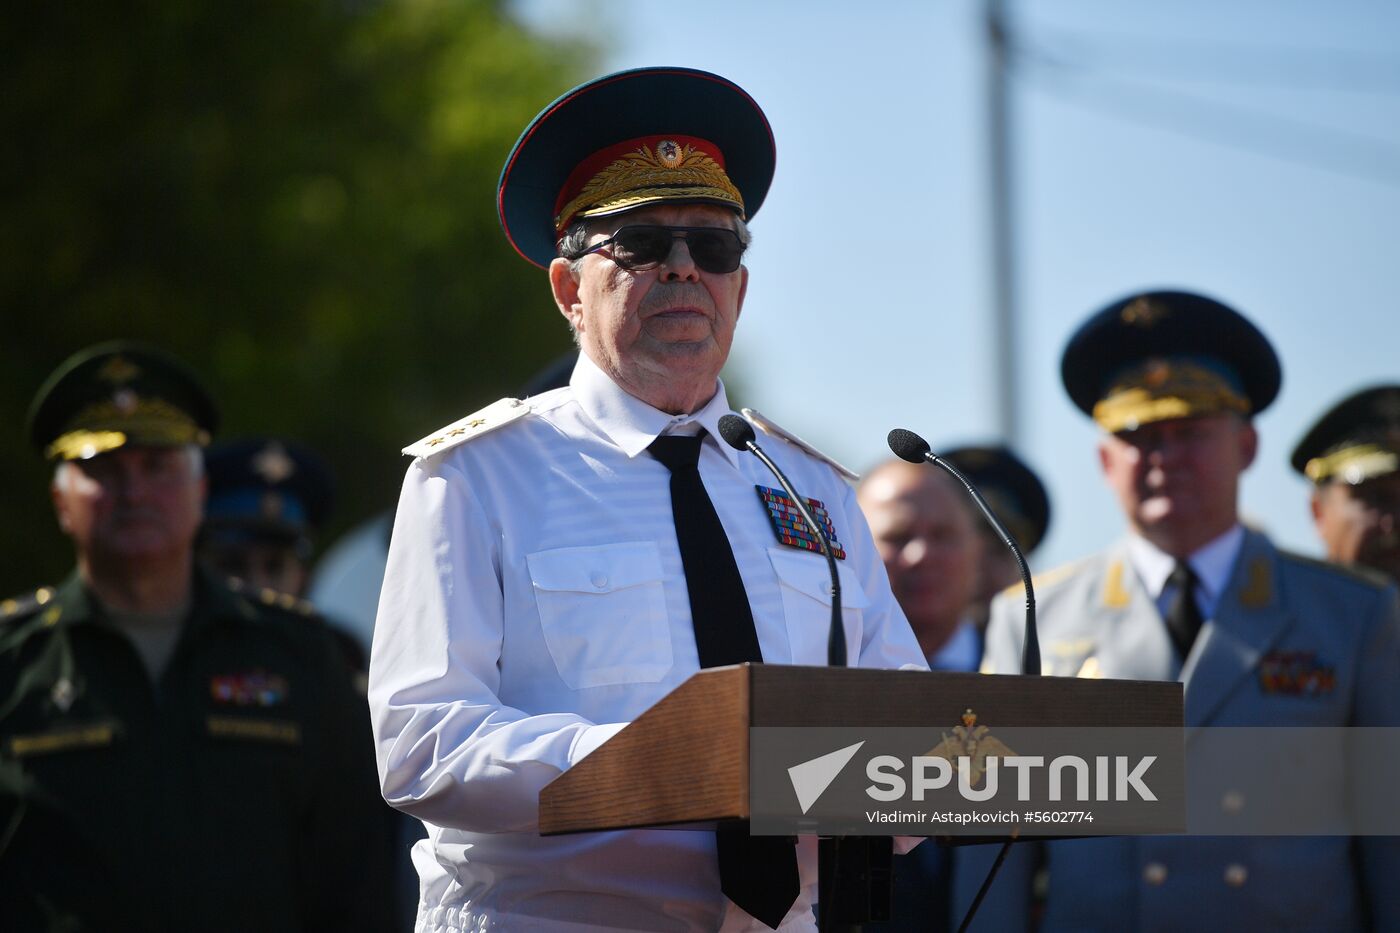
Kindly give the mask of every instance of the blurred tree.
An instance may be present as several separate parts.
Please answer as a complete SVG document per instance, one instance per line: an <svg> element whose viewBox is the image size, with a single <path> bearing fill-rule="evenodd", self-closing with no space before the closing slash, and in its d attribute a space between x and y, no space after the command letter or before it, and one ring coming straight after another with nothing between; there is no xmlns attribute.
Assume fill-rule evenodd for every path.
<svg viewBox="0 0 1400 933"><path fill-rule="evenodd" d="M0 497L6 532L0 540L0 597L59 578L72 560L46 502L47 472L22 432L26 407L43 378L67 355L98 340L132 336L164 346L201 370L224 411L223 437L273 432L305 441L324 453L338 474L338 528L393 503L404 464L396 452L405 443L515 388L535 369L570 345L566 326L550 302L544 275L513 254L497 227L495 182L510 144L540 107L585 76L597 53L588 43L536 36L513 19L504 0L274 0L205 4L171 2L61 3L15 0L0 11L0 126L0 328L7 364L0 373L0 427L6 438L0 463Z"/></svg>

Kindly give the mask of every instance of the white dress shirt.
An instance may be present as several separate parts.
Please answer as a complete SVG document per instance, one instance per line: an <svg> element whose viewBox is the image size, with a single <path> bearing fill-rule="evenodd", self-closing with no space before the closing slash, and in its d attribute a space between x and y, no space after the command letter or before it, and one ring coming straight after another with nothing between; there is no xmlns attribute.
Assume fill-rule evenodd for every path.
<svg viewBox="0 0 1400 933"><path fill-rule="evenodd" d="M699 470L734 549L766 663L824 665L829 617L829 574L822 555L780 545L754 485L778 485L758 460L721 442L717 420L729 411L724 389L694 415L672 417L623 392L584 355L568 386L530 399L530 415L444 452L413 461L403 485L374 635L369 693L383 793L390 804L425 821L430 835L413 853L422 883L419 930L766 929L721 896L712 832L657 830L542 837L536 832L539 789L699 670L686 584L672 519L668 469L645 452L659 434L706 429ZM848 556L840 564L844 620L853 663L869 667L925 666L916 641L893 596L852 490L826 465L778 439L763 444L804 496L823 501ZM804 839L798 846L802 891L782 930L814 929L815 843Z"/></svg>
<svg viewBox="0 0 1400 933"><path fill-rule="evenodd" d="M1244 540L1244 529L1238 523L1190 555L1187 561L1197 579L1195 598L1203 620L1214 619L1218 602L1227 585ZM1164 618L1176 596L1176 588L1167 584L1178 560L1136 534L1129 536L1129 554L1134 570Z"/></svg>

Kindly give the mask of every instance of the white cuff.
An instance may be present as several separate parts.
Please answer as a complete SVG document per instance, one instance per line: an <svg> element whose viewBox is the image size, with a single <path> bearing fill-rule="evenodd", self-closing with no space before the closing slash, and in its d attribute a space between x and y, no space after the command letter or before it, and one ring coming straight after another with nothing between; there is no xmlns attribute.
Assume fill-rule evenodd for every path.
<svg viewBox="0 0 1400 933"><path fill-rule="evenodd" d="M584 729L577 737L569 753L569 765L573 766L619 732L628 723L610 723L590 726Z"/></svg>

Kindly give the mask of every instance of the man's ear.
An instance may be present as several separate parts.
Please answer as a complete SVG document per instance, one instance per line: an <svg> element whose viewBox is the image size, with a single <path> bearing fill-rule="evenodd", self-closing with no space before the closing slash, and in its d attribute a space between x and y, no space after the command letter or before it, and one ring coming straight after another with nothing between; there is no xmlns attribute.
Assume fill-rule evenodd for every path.
<svg viewBox="0 0 1400 933"><path fill-rule="evenodd" d="M1314 487L1310 494L1309 503L1311 516L1315 525L1321 531L1322 513L1322 504L1321 497L1323 493L1322 487Z"/></svg>
<svg viewBox="0 0 1400 933"><path fill-rule="evenodd" d="M551 261L549 268L549 274L554 300L561 313L569 322L574 331L580 330L583 315L579 292L579 280L573 270L573 263L569 260L559 257Z"/></svg>
<svg viewBox="0 0 1400 933"><path fill-rule="evenodd" d="M1251 421L1245 421L1240 435L1241 453L1241 472L1249 467L1255 460L1258 450L1258 433Z"/></svg>
<svg viewBox="0 0 1400 933"><path fill-rule="evenodd" d="M741 274L741 286L736 305L736 323L740 316L741 316L749 280L749 271L746 265L741 265L739 270Z"/></svg>
<svg viewBox="0 0 1400 933"><path fill-rule="evenodd" d="M66 535L71 533L71 524L62 494L59 487L59 480L55 477L49 488L51 500L60 530Z"/></svg>

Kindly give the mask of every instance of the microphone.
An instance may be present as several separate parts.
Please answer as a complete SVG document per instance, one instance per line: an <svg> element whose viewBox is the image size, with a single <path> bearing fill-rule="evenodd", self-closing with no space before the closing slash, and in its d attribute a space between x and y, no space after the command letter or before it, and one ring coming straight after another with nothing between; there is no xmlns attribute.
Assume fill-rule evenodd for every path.
<svg viewBox="0 0 1400 933"><path fill-rule="evenodd" d="M887 442L892 452L901 459L916 464L926 460L948 472L965 488L1000 539L1013 553L1021 575L1026 598L1025 629L1021 669L1023 675L1039 676L1041 672L1041 659L1035 620L1035 598L1030 572L1020 548L977 489L956 467L932 452L930 446L922 437L908 430L897 428L889 432Z"/></svg>
<svg viewBox="0 0 1400 933"><path fill-rule="evenodd" d="M892 452L901 459L916 464L928 461L948 472L965 488L1000 539L1013 553L1020 571L1026 596L1025 634L1023 642L1022 673L1039 676L1041 672L1040 653L1035 622L1035 604L1033 586L1027 565L1020 548L973 484L955 467L931 451L931 447L922 437L908 430L897 428L889 432L887 442ZM1012 836L1002 844L992 866L958 928L958 933L963 933L967 930L1000 870L1016 838Z"/></svg>
<svg viewBox="0 0 1400 933"><path fill-rule="evenodd" d="M847 649L841 611L839 574L825 530L815 520L802 497L798 495L787 478L772 460L757 446L755 433L751 425L743 418L732 413L721 416L718 424L721 436L735 450L747 450L755 455L772 473L795 504L808 526L814 531L828 564L831 580L831 620L828 643L828 665L834 667L847 665Z"/></svg>

